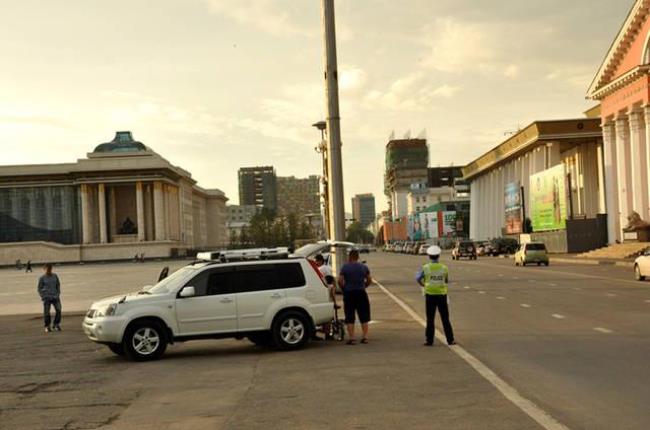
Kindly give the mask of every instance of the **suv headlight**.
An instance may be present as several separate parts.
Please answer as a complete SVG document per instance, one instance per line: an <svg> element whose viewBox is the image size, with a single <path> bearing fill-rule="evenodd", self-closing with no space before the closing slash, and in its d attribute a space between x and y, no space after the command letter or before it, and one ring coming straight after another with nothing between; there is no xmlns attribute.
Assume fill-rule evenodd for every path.
<svg viewBox="0 0 650 430"><path fill-rule="evenodd" d="M107 306L101 309L97 310L95 316L99 317L106 316L114 316L117 308L117 304L115 303Z"/></svg>

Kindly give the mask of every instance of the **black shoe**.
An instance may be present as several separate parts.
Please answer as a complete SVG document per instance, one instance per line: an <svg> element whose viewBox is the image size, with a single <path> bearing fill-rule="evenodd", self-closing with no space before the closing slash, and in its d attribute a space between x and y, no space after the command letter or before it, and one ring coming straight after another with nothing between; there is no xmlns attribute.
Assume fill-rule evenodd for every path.
<svg viewBox="0 0 650 430"><path fill-rule="evenodd" d="M455 342L457 341L453 341L453 340L449 342L448 343L449 347L450 346L458 344Z"/></svg>
<svg viewBox="0 0 650 430"><path fill-rule="evenodd" d="M425 346L429 347L433 346L433 342L426 342L422 345Z"/></svg>

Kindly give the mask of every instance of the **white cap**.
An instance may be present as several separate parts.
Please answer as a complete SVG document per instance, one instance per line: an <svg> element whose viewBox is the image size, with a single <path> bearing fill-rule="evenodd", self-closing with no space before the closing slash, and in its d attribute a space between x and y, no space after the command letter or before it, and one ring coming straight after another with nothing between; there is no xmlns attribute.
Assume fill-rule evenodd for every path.
<svg viewBox="0 0 650 430"><path fill-rule="evenodd" d="M427 250L427 254L430 256L439 256L441 253L441 249L439 246L433 245L434 246L430 246Z"/></svg>

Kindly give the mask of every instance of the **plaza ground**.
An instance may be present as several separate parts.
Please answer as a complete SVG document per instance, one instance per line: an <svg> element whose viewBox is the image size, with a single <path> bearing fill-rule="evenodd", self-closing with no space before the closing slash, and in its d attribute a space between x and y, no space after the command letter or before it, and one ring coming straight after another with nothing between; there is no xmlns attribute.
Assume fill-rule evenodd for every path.
<svg viewBox="0 0 650 430"><path fill-rule="evenodd" d="M139 429L367 428L542 429L451 349L439 343L432 349L422 347L423 329L406 310L376 286L369 289L374 310L370 345L349 346L334 342L313 343L301 351L285 353L263 350L244 340L201 341L172 345L162 360L150 363L131 363L86 340L80 329L81 316L66 316L63 333L42 334L38 300L35 296L35 275L0 269L0 341L3 345L0 362L0 429ZM635 283L628 268L555 264L548 267L515 268L509 259L484 258L477 261L450 262L452 323L462 347L525 397L569 429L644 429L650 427L650 413L645 403L650 396L650 374L647 370L650 342L650 283ZM63 307L70 311L83 311L92 299L132 290L155 280L162 266L177 267L181 262L152 262L58 267L63 284ZM414 282L414 273L423 260L419 257L378 253L366 257L373 274L386 289L422 317L422 297Z"/></svg>

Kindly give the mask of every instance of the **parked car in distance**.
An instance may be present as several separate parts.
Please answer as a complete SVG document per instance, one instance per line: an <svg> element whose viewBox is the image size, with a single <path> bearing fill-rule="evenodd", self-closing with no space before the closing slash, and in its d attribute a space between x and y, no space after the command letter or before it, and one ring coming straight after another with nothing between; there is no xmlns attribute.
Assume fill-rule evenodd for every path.
<svg viewBox="0 0 650 430"><path fill-rule="evenodd" d="M476 243L477 253L478 256L482 256L486 255L489 248L488 243L487 241L477 241L479 242L474 242Z"/></svg>
<svg viewBox="0 0 650 430"><path fill-rule="evenodd" d="M465 240L459 240L456 245L452 250L452 260L460 260L460 258L466 257L472 260L476 260L477 256L476 247L474 242Z"/></svg>
<svg viewBox="0 0 650 430"><path fill-rule="evenodd" d="M536 264L539 266L543 264L548 267L549 263L549 259L546 247L544 243L536 242L532 242L530 243L522 244L519 248L514 257L516 267L517 266L525 266L528 264Z"/></svg>
<svg viewBox="0 0 650 430"><path fill-rule="evenodd" d="M288 259L233 262L195 262L178 270L152 287L130 294L103 299L92 304L82 323L83 330L90 340L105 345L113 352L136 361L145 361L160 358L170 343L209 338L247 338L255 344L288 350L300 348L309 341L316 326L332 321L334 312L329 293L315 264L305 258L294 257Z"/></svg>
<svg viewBox="0 0 650 430"><path fill-rule="evenodd" d="M426 255L427 253L427 249L428 249L430 245L426 244L421 244L419 248L418 253L420 255Z"/></svg>
<svg viewBox="0 0 650 430"><path fill-rule="evenodd" d="M519 248L519 244L516 239L508 238L495 238L490 241L489 244L490 249L489 250L488 255L496 256L503 255L510 255L515 253Z"/></svg>
<svg viewBox="0 0 650 430"><path fill-rule="evenodd" d="M642 255L636 258L634 266L635 278L638 281L644 281L648 277L650 277L650 248L644 251Z"/></svg>

